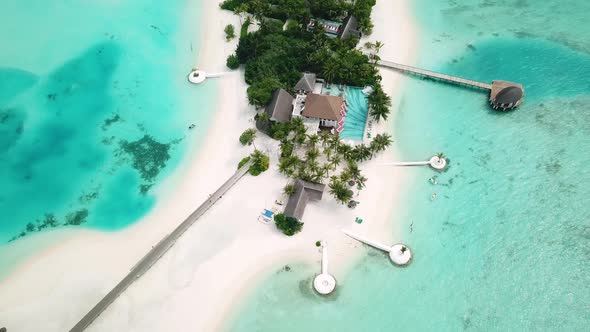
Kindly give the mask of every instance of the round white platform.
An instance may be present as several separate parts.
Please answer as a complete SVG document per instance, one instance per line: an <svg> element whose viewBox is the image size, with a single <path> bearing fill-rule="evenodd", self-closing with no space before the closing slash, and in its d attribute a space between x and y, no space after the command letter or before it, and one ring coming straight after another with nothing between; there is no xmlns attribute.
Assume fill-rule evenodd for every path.
<svg viewBox="0 0 590 332"><path fill-rule="evenodd" d="M444 158L440 158L437 156L433 156L429 161L430 166L435 169L440 170L444 169L446 167L447 163L445 159Z"/></svg>
<svg viewBox="0 0 590 332"><path fill-rule="evenodd" d="M391 261L396 265L400 266L404 266L410 263L412 259L412 254L410 248L405 245L401 244L394 244L391 248L389 255Z"/></svg>
<svg viewBox="0 0 590 332"><path fill-rule="evenodd" d="M203 71L199 70L194 70L188 75L188 79L190 83L197 84L202 83L207 78L207 74Z"/></svg>
<svg viewBox="0 0 590 332"><path fill-rule="evenodd" d="M323 295L326 295L332 293L336 286L336 281L334 277L332 275L328 274L321 274L317 276L316 276L313 283L314 287L315 290L319 293Z"/></svg>

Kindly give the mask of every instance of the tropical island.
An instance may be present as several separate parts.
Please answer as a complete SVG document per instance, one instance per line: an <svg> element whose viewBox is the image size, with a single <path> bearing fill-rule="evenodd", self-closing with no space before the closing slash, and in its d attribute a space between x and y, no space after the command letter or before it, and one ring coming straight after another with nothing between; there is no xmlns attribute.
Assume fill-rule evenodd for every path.
<svg viewBox="0 0 590 332"><path fill-rule="evenodd" d="M242 21L240 37L235 54L228 55L227 66L234 69L244 65L248 100L252 106L263 110L255 114L256 129L281 143L278 164L279 171L290 179L283 189L288 199L285 216L299 222L303 215L303 208L297 207L303 200L294 198L301 187L326 184L337 201L351 208L356 206L353 189L360 191L366 186L367 177L362 174L359 164L372 158L389 147L393 140L387 133L371 135L372 123L388 119L392 99L383 91L380 74L376 67L382 42L368 42L358 49L359 39L363 33L369 34L373 26L370 20L371 9L375 4L374 0L357 1L353 4L346 1L312 1L307 7L305 1L285 1L267 2L252 0L227 0L220 4L220 8L233 11ZM240 136L240 143L251 145L256 133L251 127ZM233 27L223 29L228 39L233 37ZM259 175L261 167L252 166L250 174ZM259 150L255 150L251 157L261 158ZM256 30L249 32L250 25L256 25ZM251 158L246 156L239 165Z"/></svg>
<svg viewBox="0 0 590 332"><path fill-rule="evenodd" d="M394 159L390 126L392 102L388 95L397 92L398 75L378 70L375 65L379 55L408 64L408 55L395 52L412 49L410 38L390 29L393 25L371 25L373 1L309 1L309 6L299 6L302 1L241 1L221 3L235 8L221 9L219 1L203 1L201 39L185 40L173 45L193 57L174 73L184 73L187 68L199 68L219 74L215 84L191 85L188 89L196 103L187 103L186 117L180 122L189 150L185 158L179 158L172 149L154 149L146 139L128 137L121 150L131 164L146 165L139 174L141 187L126 188L158 197L151 211L134 225L113 233L81 228L93 210L46 216L24 230L32 234L13 241L12 248L26 247L36 239L47 239L47 249L5 280L1 288L10 318L6 327L22 326L26 330L43 329L47 322L33 322L19 312L37 312L27 305L11 307L13 303L34 303L46 310L42 316L51 318L57 331L103 324L110 330L131 330L137 321L152 321L155 329L190 325L202 331L219 330L245 289L249 289L277 268L288 272L295 263L315 264L320 246L330 242L331 273L342 275L364 252L340 231L344 226L364 234L389 234L392 203L403 178L384 164ZM166 295L158 304L182 308L199 308L198 313L186 315L182 310L169 310L170 316L145 315L152 300L144 298L129 308L139 320L123 322L112 317L117 305L147 289L155 296ZM161 184L152 181L153 168L163 165L159 160L179 161L176 172ZM381 10L401 25L407 24L404 6L380 1ZM160 42L169 32L163 26L151 28ZM63 274L63 259L76 268L75 273ZM26 286L37 281L41 270L45 279L35 289ZM119 207L133 211L137 205L120 202ZM195 17L187 10L186 19L194 25ZM175 82L187 84L184 74ZM207 96L215 97L212 105L207 104ZM98 263L114 256L111 264ZM53 232L40 232L46 226ZM230 73L226 67L239 69Z"/></svg>

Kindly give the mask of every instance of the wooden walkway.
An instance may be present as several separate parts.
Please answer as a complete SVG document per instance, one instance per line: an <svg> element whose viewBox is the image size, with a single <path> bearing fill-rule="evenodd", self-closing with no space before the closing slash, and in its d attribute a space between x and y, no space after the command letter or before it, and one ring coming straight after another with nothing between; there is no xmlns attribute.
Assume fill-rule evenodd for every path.
<svg viewBox="0 0 590 332"><path fill-rule="evenodd" d="M203 203L190 215L171 233L165 237L147 253L115 287L107 294L69 331L72 332L80 332L84 330L111 304L115 301L117 297L125 291L129 286L146 272L172 247L180 236L193 225L196 220L200 217L224 195L231 187L237 183L239 179L245 175L252 163L251 159L224 183L219 189L212 194L208 200Z"/></svg>
<svg viewBox="0 0 590 332"><path fill-rule="evenodd" d="M381 60L378 60L377 63L380 66L396 69L405 72L413 73L418 75L441 80L457 84L469 86L488 90L492 90L492 84L489 84L472 80L465 79L436 72L425 70L418 68L414 67Z"/></svg>

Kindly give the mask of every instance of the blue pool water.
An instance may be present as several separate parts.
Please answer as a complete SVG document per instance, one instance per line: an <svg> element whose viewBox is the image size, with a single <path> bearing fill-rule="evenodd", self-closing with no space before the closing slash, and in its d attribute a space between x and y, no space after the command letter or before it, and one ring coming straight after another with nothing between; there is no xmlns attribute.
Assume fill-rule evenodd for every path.
<svg viewBox="0 0 590 332"><path fill-rule="evenodd" d="M367 97L360 88L349 87L346 94L347 110L343 131L340 134L340 138L358 141L362 142L368 115L368 106Z"/></svg>
<svg viewBox="0 0 590 332"><path fill-rule="evenodd" d="M392 267L383 254L367 249L365 258L347 275L338 277L339 287L335 296L323 299L312 292L311 283L316 267L293 265L291 271L272 274L245 301L238 316L230 325L230 331L390 331L394 329L404 331L586 331L589 325L590 281L590 218L589 197L590 127L590 25L587 19L590 3L586 1L523 1L503 2L418 0L415 9L421 33L419 66L482 81L501 79L523 83L527 92L523 105L513 112L500 114L490 110L485 93L413 78L408 79L404 94L396 107L394 137L403 159L415 160L442 150L450 159L449 171L439 174L427 169L407 170L414 180L396 206L402 207L395 217L395 240L410 244L414 253L414 262L403 270ZM437 176L437 185L430 184L431 176Z"/></svg>
<svg viewBox="0 0 590 332"><path fill-rule="evenodd" d="M186 74L194 65L198 49L198 2L175 0L155 4L148 0L106 1L97 0L48 2L28 0L4 0L0 5L0 42L3 46L0 55L0 188L0 250L8 250L3 245L12 240L19 241L30 234L63 226L89 227L104 230L118 230L136 221L155 204L154 188L182 159L187 147L188 125L196 119L200 128L206 127L213 86L207 84L201 89L192 89L186 82ZM0 270L13 263L0 260ZM204 133L191 131L198 141ZM197 111L188 104L202 105Z"/></svg>

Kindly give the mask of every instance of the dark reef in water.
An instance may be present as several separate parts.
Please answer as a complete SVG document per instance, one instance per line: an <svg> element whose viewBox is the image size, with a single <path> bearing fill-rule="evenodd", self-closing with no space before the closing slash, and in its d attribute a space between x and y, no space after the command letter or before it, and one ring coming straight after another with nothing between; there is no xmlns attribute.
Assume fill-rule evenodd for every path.
<svg viewBox="0 0 590 332"><path fill-rule="evenodd" d="M125 140L121 141L120 144L121 149L132 158L132 165L141 175L142 179L146 181L153 181L155 177L159 174L160 170L165 167L167 161L170 157L169 151L170 147L170 144L164 144L156 141L152 136L144 135L143 137L135 141L129 142Z"/></svg>
<svg viewBox="0 0 590 332"><path fill-rule="evenodd" d="M10 242L36 232L51 228L54 228L62 226L78 226L86 222L89 212L87 209L81 209L67 214L64 222L60 222L53 213L46 213L42 219L38 219L33 222L29 222L24 229L17 235L11 238L9 241Z"/></svg>

